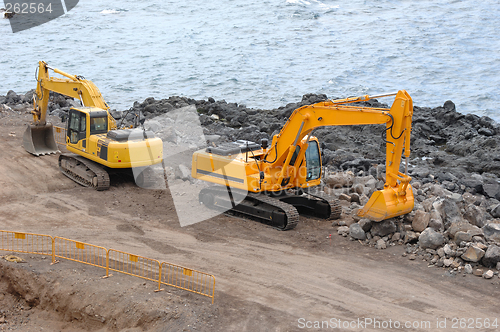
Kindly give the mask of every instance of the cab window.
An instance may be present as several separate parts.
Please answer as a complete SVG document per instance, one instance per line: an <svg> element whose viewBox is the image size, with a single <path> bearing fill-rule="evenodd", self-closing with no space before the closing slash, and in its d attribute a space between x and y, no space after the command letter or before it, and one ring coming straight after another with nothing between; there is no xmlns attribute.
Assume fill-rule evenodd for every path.
<svg viewBox="0 0 500 332"><path fill-rule="evenodd" d="M106 133L107 131L107 117L91 117L90 120L90 132L91 134L95 134Z"/></svg>
<svg viewBox="0 0 500 332"><path fill-rule="evenodd" d="M307 174L306 181L314 180L319 178L321 174L321 163L319 149L317 141L310 141L307 148L306 153L306 158Z"/></svg>
<svg viewBox="0 0 500 332"><path fill-rule="evenodd" d="M84 139L86 135L86 114L76 111L70 111L70 117L68 125L68 131L67 135L69 136L70 142L72 144L77 144L80 139Z"/></svg>

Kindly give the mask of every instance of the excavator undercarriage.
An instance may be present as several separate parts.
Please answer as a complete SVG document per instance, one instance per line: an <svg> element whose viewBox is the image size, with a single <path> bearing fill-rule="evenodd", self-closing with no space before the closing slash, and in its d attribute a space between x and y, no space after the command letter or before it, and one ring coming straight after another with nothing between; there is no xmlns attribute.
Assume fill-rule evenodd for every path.
<svg viewBox="0 0 500 332"><path fill-rule="evenodd" d="M211 186L201 190L199 197L200 203L209 208L222 211L231 211L232 213L241 214L278 229L283 230L289 230L295 228L299 220L299 212L305 214L324 219L338 219L341 215L341 207L336 199L332 197L328 197L317 194L292 191L285 192L280 195L273 193L258 193L246 192L232 188L220 186Z"/></svg>
<svg viewBox="0 0 500 332"><path fill-rule="evenodd" d="M101 165L88 159L75 154L61 154L59 157L59 169L64 175L83 186L87 187L91 187L99 191L105 190L109 189L110 183L109 175L105 168Z"/></svg>

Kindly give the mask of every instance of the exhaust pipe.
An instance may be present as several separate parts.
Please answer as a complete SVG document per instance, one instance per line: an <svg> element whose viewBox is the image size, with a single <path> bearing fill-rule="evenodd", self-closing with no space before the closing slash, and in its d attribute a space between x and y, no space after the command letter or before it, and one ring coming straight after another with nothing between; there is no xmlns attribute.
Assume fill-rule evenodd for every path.
<svg viewBox="0 0 500 332"><path fill-rule="evenodd" d="M26 151L36 156L48 154L54 154L60 152L56 143L52 124L49 123L45 125L28 125L26 130L23 136L23 146Z"/></svg>

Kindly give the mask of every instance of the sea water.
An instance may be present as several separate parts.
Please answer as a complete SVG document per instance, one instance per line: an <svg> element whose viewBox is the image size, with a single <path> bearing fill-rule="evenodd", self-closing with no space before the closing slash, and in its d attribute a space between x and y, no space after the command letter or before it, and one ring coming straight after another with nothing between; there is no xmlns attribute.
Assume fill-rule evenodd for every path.
<svg viewBox="0 0 500 332"><path fill-rule="evenodd" d="M63 16L40 26L13 34L8 19L0 19L0 94L5 95L9 89L22 94L36 87L35 72L39 59L70 74L82 75L96 84L111 107L120 110L129 109L133 103L152 96L158 99L179 95L199 99L211 97L256 108L270 109L299 100L305 93L324 93L331 97L342 97L407 90L417 106L437 107L449 99L455 103L459 112L486 115L500 121L500 38L500 4L494 0L433 1L303 0L276 0L272 1L234 0L176 1L80 0L77 6Z"/></svg>

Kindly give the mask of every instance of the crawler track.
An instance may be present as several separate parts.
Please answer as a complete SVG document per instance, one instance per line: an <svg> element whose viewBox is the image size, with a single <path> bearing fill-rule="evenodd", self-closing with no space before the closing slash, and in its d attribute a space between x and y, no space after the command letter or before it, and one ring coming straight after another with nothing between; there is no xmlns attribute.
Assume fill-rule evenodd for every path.
<svg viewBox="0 0 500 332"><path fill-rule="evenodd" d="M212 209L223 211L230 211L234 213L241 214L256 219L260 222L271 226L280 230L289 230L295 228L299 220L299 214L297 210L293 205L283 202L276 198L270 197L264 194L256 193L247 193L232 189L229 193L225 187L211 187L202 189L199 196L200 202Z"/></svg>
<svg viewBox="0 0 500 332"><path fill-rule="evenodd" d="M91 187L99 191L101 191L109 189L110 183L109 175L103 167L103 166L75 154L61 154L59 157L59 168L63 174L82 186Z"/></svg>
<svg viewBox="0 0 500 332"><path fill-rule="evenodd" d="M299 220L299 210L303 213L316 216L325 219L336 219L340 218L342 210L338 200L333 197L317 192L309 192L301 194L296 194L277 196L270 196L263 193L248 193L233 189L229 190L224 187L213 186L204 189L200 192L199 197L200 202L211 209L217 209L222 212L229 211L233 213L242 214L253 219L281 230L289 230L295 228Z"/></svg>
<svg viewBox="0 0 500 332"><path fill-rule="evenodd" d="M318 193L309 193L308 191L307 195L314 197L321 200L326 203L330 206L330 215L325 219L338 219L341 217L342 209L339 202L336 198L324 194Z"/></svg>

